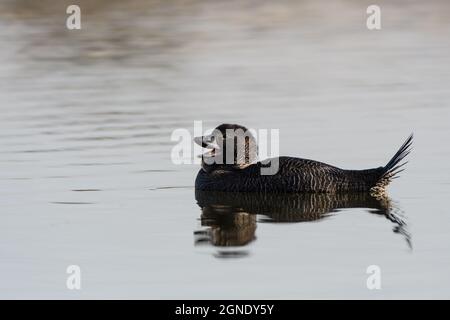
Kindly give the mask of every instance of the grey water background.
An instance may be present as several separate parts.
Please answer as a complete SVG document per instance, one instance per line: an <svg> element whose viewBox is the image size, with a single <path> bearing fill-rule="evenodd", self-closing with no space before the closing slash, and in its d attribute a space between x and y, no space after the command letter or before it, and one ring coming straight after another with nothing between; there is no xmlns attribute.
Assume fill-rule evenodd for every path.
<svg viewBox="0 0 450 320"><path fill-rule="evenodd" d="M450 186L449 115L450 101L450 1L375 1L382 9L382 30L369 32L366 27L366 8L374 1L143 1L4 1L0 3L0 298L312 298L450 298L450 215L448 201ZM255 240L239 249L247 254L238 258L219 258L226 248L195 244L194 232L205 229L200 222L201 211L195 200L193 186L199 165L174 165L171 161L171 133L179 127L193 131L193 120L204 120L205 130L224 122L237 122L253 128L279 128L281 154L315 159L346 168L362 169L384 165L412 130L415 134L414 148L406 171L389 188L390 197L407 222L412 241L411 250L402 235L394 233L392 222L361 209L343 209L313 223L257 223ZM66 5L76 3L82 7L82 31L65 29ZM79 264L82 272L82 291L66 289L66 267ZM382 290L367 290L367 266L378 265L381 269Z"/></svg>

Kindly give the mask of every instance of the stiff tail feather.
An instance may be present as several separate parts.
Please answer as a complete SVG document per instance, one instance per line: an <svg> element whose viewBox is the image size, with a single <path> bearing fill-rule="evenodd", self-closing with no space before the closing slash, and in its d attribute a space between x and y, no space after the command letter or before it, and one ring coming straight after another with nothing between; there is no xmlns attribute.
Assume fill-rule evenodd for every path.
<svg viewBox="0 0 450 320"><path fill-rule="evenodd" d="M377 181L374 187L370 189L372 195L381 195L385 193L386 186L394 179L397 178L399 173L405 170L404 166L409 162L407 161L402 162L405 158L411 151L413 139L413 134L411 134L392 158L384 167L380 177Z"/></svg>

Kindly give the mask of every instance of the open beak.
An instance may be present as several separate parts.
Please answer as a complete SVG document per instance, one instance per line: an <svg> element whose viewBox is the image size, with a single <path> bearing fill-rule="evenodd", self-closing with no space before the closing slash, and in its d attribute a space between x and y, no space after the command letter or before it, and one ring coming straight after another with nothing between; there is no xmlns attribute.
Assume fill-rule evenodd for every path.
<svg viewBox="0 0 450 320"><path fill-rule="evenodd" d="M213 136L211 135L207 136L205 136L195 137L194 140L195 143L203 147L204 148L212 149L216 148L216 146L212 144L213 140Z"/></svg>
<svg viewBox="0 0 450 320"><path fill-rule="evenodd" d="M220 148L214 141L214 136L212 135L208 135L206 136L194 137L194 142L204 148L209 149L209 151L199 156L201 158L209 157L213 157Z"/></svg>

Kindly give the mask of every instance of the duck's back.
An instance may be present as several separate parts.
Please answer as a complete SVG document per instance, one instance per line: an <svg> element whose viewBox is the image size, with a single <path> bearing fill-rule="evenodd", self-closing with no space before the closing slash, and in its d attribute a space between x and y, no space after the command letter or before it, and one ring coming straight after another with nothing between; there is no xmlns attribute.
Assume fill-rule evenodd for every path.
<svg viewBox="0 0 450 320"><path fill-rule="evenodd" d="M369 191L376 183L384 172L382 167L374 169L362 170L345 170L320 162L312 160L290 157L280 157L273 159L269 159L263 163L254 164L240 170L215 170L209 173L202 170L198 173L196 181L196 188L200 190L240 192L334 192L359 191ZM262 175L261 170L271 165L276 166L273 162L278 160L278 171L272 175Z"/></svg>

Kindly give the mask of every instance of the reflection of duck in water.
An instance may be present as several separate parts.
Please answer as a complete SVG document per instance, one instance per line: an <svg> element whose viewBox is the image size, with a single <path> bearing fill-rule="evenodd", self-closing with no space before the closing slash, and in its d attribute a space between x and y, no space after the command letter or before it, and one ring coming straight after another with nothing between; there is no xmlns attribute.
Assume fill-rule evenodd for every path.
<svg viewBox="0 0 450 320"><path fill-rule="evenodd" d="M401 161L409 154L412 141L412 134L385 166L366 170L345 170L317 161L291 157L283 157L268 159L263 162L257 162L258 155L256 140L250 131L242 126L233 124L222 124L215 129L212 135L195 138L196 143L211 151L202 155L202 168L198 173L195 185L197 189L207 191L247 192L288 193L299 192L325 192L329 193L346 192L369 192L380 195L384 194L387 186L398 173L403 170ZM274 170L271 174L267 168L273 168Z"/></svg>
<svg viewBox="0 0 450 320"><path fill-rule="evenodd" d="M257 225L256 215L260 215L258 222L304 222L320 220L341 209L354 208L363 208L371 213L382 215L395 224L394 232L403 234L410 246L410 236L406 229L406 224L399 214L394 213L395 208L391 206L391 201L386 197L380 197L376 198L367 193L316 193L282 194L240 193L203 191L196 190L196 200L202 211L201 220L202 226L209 227L205 230L196 231L196 244L208 242L215 246L222 247L235 246L245 246L255 239L256 223Z"/></svg>

